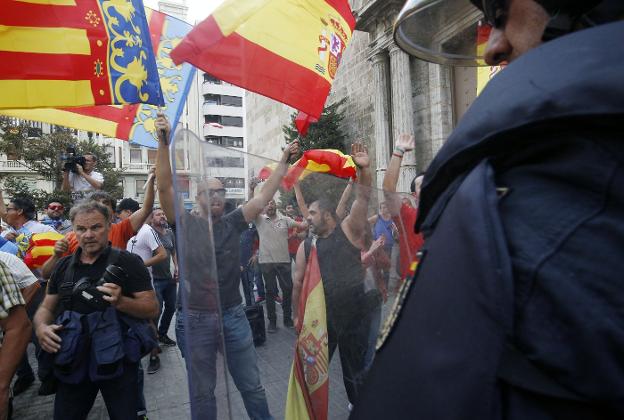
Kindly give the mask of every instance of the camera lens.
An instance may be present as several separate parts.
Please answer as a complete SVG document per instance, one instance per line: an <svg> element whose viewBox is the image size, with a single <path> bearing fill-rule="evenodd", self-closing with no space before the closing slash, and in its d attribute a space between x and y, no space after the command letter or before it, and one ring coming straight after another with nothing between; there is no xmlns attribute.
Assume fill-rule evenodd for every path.
<svg viewBox="0 0 624 420"><path fill-rule="evenodd" d="M109 265L106 269L101 279L104 280L104 283L114 283L118 285L123 285L123 279L125 278L125 274L124 270L119 267L115 265Z"/></svg>

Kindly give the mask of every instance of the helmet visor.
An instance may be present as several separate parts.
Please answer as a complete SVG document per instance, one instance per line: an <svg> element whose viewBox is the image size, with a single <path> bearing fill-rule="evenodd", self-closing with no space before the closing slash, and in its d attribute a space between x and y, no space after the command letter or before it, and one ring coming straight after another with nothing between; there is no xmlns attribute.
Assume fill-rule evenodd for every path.
<svg viewBox="0 0 624 420"><path fill-rule="evenodd" d="M489 26L480 24L484 18L484 14L468 0L408 0L399 15L394 30L394 37L397 44L407 53L423 60L441 64L460 66L485 66L483 59L483 53L489 32Z"/></svg>

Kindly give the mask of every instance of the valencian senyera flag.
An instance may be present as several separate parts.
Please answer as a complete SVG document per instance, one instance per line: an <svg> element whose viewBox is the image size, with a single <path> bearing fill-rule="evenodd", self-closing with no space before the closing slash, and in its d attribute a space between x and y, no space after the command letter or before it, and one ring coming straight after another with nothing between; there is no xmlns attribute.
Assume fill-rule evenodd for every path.
<svg viewBox="0 0 624 420"><path fill-rule="evenodd" d="M51 108L27 110L0 110L0 114L8 115L24 119L39 121L100 133L106 136L127 140L142 146L157 147L157 135L154 123L158 110L155 106L146 104L123 105L105 105L58 109ZM164 104L161 108L171 123L172 127L176 126L184 106L185 101L195 73L195 68L189 64L177 66L173 63L169 55L172 50L192 28L189 24L168 15L146 8L146 15L149 26L152 44L164 97Z"/></svg>
<svg viewBox="0 0 624 420"><path fill-rule="evenodd" d="M324 173L336 176L342 178L350 178L355 179L357 175L356 166L351 156L343 154L341 151L334 149L312 149L304 152L301 158L291 165L287 173L282 182L283 188L290 190L296 183L312 173Z"/></svg>
<svg viewBox="0 0 624 420"><path fill-rule="evenodd" d="M54 247L57 241L64 238L64 235L56 232L43 232L45 233L31 234L21 234L16 239L16 243L18 246L18 255L30 269L35 269L40 268L54 253Z"/></svg>
<svg viewBox="0 0 624 420"><path fill-rule="evenodd" d="M163 100L142 0L0 0L0 108L66 107L109 104L148 103L160 106Z"/></svg>
<svg viewBox="0 0 624 420"><path fill-rule="evenodd" d="M504 68L504 65L500 66L487 66L477 67L477 94L478 96L488 83L498 72ZM477 57L483 57L486 49L491 30L491 26L481 22L477 28Z"/></svg>
<svg viewBox="0 0 624 420"><path fill-rule="evenodd" d="M355 21L347 0L225 0L209 17L198 25L171 54L176 63L189 62L217 78L289 105L316 118L320 117L340 62L352 37Z"/></svg>
<svg viewBox="0 0 624 420"><path fill-rule="evenodd" d="M301 293L299 299L296 330L298 334L295 346L295 353L290 376L285 415L285 419L308 420L326 420L328 415L329 378L328 373L329 357L327 319L325 298L315 241L313 240L307 262Z"/></svg>

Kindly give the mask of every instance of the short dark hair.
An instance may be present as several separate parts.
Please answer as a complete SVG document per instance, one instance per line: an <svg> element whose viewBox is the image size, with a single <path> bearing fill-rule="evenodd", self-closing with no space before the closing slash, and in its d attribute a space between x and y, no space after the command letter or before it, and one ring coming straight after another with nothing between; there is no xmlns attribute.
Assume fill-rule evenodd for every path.
<svg viewBox="0 0 624 420"><path fill-rule="evenodd" d="M328 212L330 215L334 220L338 220L338 218L336 212L336 205L330 200L326 198L320 198L314 201L313 200L313 204L315 201L318 205L318 206L321 211Z"/></svg>
<svg viewBox="0 0 624 420"><path fill-rule="evenodd" d="M124 210L128 210L133 212L137 211L141 208L139 203L135 200L130 198L125 198L121 200L117 206L117 212L120 212Z"/></svg>
<svg viewBox="0 0 624 420"><path fill-rule="evenodd" d="M92 200L84 200L79 203L71 208L69 215L71 222L73 223L75 218L78 214L96 212L98 212L104 216L106 221L109 222L110 220L110 211L107 206L102 204L98 201Z"/></svg>
<svg viewBox="0 0 624 420"><path fill-rule="evenodd" d="M115 204L116 204L115 200L109 193L102 191L98 191L91 193L87 198L87 200L94 201L102 201L111 207L114 212L116 207Z"/></svg>
<svg viewBox="0 0 624 420"><path fill-rule="evenodd" d="M14 205L16 209L20 209L27 220L32 220L36 218L36 211L35 206L32 200L26 197L15 197L9 201Z"/></svg>
<svg viewBox="0 0 624 420"><path fill-rule="evenodd" d="M424 171L422 171L418 173L417 174L413 179L411 182L410 186L410 190L412 193L416 192L416 186L415 182L418 177L426 175Z"/></svg>

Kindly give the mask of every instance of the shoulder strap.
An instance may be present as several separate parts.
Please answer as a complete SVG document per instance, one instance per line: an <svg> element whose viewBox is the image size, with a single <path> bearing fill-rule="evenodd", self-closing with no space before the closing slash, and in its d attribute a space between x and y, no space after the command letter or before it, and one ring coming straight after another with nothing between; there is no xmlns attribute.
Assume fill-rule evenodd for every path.
<svg viewBox="0 0 624 420"><path fill-rule="evenodd" d="M311 237L307 237L304 242L304 248L306 261L306 263L308 259L311 251L312 242L312 238Z"/></svg>

